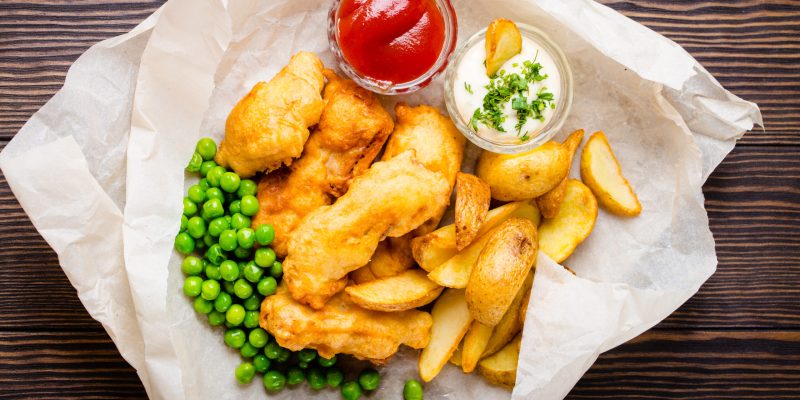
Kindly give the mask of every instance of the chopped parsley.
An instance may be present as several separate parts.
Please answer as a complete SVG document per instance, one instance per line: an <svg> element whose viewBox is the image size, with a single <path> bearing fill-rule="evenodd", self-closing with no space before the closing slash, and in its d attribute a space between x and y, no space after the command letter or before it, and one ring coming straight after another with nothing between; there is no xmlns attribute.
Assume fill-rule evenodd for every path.
<svg viewBox="0 0 800 400"><path fill-rule="evenodd" d="M478 124L481 123L500 132L506 132L502 125L506 120L503 110L505 104L510 103L511 107L516 113L518 121L515 126L516 132L522 141L531 139L526 133L522 134L522 128L529 119L536 119L543 122L545 118L542 112L548 107L555 109L554 96L546 87L542 87L535 93L530 93L529 86L533 83L547 79L548 75L542 73L542 67L535 57L533 61L523 61L521 73L508 73L504 70L500 70L496 75L491 77L489 84L485 86L488 92L484 97L482 106L474 111L469 123L473 129L477 130ZM472 93L471 87L465 83L468 92ZM515 62L514 66L519 66Z"/></svg>
<svg viewBox="0 0 800 400"><path fill-rule="evenodd" d="M470 94L473 94L473 92L470 84L466 82L464 82L464 86L466 91Z"/></svg>

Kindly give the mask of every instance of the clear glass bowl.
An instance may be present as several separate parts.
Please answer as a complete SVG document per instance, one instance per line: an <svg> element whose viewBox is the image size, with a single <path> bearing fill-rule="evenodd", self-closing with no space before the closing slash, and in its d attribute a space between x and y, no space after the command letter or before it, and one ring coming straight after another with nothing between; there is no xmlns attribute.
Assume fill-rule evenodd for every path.
<svg viewBox="0 0 800 400"><path fill-rule="evenodd" d="M474 46L482 43L487 29L483 29L473 35L457 49L447 69L445 76L445 96L446 106L451 118L462 133L474 144L486 150L497 153L510 154L519 153L531 150L543 144L549 140L559 131L570 112L573 94L573 81L570 67L563 52L546 34L531 26L517 23L517 25L522 35L538 44L552 56L560 73L560 98L556 99L556 110L548 122L527 141L517 144L499 143L478 135L469 125L469 120L464 120L459 111L455 99L454 88L458 66L468 50Z"/></svg>
<svg viewBox="0 0 800 400"><path fill-rule="evenodd" d="M409 94L429 85L433 79L447 67L450 56L456 47L457 31L457 21L456 14L449 0L434 0L444 19L445 35L443 46L438 58L430 69L414 80L402 83L395 83L371 78L361 74L353 68L343 55L338 43L337 16L341 0L333 0L328 17L328 38L330 47L341 69L347 77L363 87L374 92L387 95Z"/></svg>

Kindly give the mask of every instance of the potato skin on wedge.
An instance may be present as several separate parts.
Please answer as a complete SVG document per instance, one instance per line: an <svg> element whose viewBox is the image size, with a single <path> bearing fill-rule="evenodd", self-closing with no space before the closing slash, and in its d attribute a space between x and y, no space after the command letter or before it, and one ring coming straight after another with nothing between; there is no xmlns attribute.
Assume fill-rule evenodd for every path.
<svg viewBox="0 0 800 400"><path fill-rule="evenodd" d="M378 311L391 312L410 310L427 304L435 300L444 288L429 279L424 271L417 269L411 269L394 276L378 279L365 283L346 287L345 291L351 301L366 309Z"/></svg>
<svg viewBox="0 0 800 400"><path fill-rule="evenodd" d="M544 218L553 218L557 213L563 200L567 177L565 177L557 186L536 199L536 203ZM567 171L567 175L569 175L573 158L584 137L584 130L580 129L573 132L562 144L568 151L569 165Z"/></svg>
<svg viewBox="0 0 800 400"><path fill-rule="evenodd" d="M522 309L523 303L526 309L529 296L532 285L534 273L533 270L528 273L523 284L506 312L498 323L494 328L492 335L484 350L483 357L490 356L498 351L514 338L522 329L525 319L519 317L525 313Z"/></svg>
<svg viewBox="0 0 800 400"><path fill-rule="evenodd" d="M508 201L529 200L543 195L558 185L567 175L570 164L570 159L568 149L557 142L550 141L533 150L517 154L500 154L484 151L480 156L476 170L476 175L490 185L492 198L502 201Z"/></svg>
<svg viewBox="0 0 800 400"><path fill-rule="evenodd" d="M491 198L490 188L488 184L479 178L470 174L459 172L456 176L455 188L456 192L455 212L456 246L457 250L461 250L471 243L476 237L480 227L488 214Z"/></svg>
<svg viewBox="0 0 800 400"><path fill-rule="evenodd" d="M545 219L539 227L539 250L543 252L558 263L563 262L573 253L575 249L592 231L597 218L598 210L597 200L589 188L578 180L569 179L567 183L564 200L556 216L551 219Z"/></svg>
<svg viewBox="0 0 800 400"><path fill-rule="evenodd" d="M503 223L495 230L482 250L471 272L466 289L466 299L469 310L475 319L486 325L495 326L501 319L513 301L535 261L538 249L538 237L536 225L528 219L518 218L511 218Z"/></svg>
<svg viewBox="0 0 800 400"><path fill-rule="evenodd" d="M581 178L594 194L601 205L609 211L620 216L636 216L641 213L642 207L636 194L627 180L622 174L620 165L611 148L603 131L598 131L591 136L584 147L581 158Z"/></svg>

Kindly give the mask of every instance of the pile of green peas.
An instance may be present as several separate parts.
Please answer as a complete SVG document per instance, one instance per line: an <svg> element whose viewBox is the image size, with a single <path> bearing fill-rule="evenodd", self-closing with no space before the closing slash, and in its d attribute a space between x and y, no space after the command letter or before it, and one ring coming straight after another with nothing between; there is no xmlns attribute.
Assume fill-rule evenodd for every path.
<svg viewBox="0 0 800 400"><path fill-rule="evenodd" d="M380 384L380 374L371 368L361 371L356 380L346 382L342 370L336 366L336 355L329 359L319 356L315 350L309 349L293 352L280 346L270 334L259 326L259 310L263 298L274 294L283 275L282 264L269 246L274 239L275 232L271 225L263 224L253 229L251 218L258 213L259 204L255 196L257 187L254 181L242 178L213 161L217 148L216 144L211 138L202 138L197 142L196 149L185 171L200 174L200 181L189 188L184 199L180 230L175 239L175 249L185 256L181 268L186 277L183 284L183 294L193 299L195 311L205 316L211 326L225 326L224 343L241 354L244 360L234 371L235 380L243 384L251 383L257 373L261 374L264 387L272 393L307 382L312 390L321 390L328 387L340 390L345 400L358 400L364 392L374 391ZM422 387L417 381L409 380L404 390L404 398L408 400L422 400Z"/></svg>

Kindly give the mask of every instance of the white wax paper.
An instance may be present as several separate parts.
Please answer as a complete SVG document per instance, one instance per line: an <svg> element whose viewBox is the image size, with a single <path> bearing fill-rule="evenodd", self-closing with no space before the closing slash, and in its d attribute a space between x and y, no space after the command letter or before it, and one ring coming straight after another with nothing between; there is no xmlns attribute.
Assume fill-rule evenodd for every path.
<svg viewBox="0 0 800 400"><path fill-rule="evenodd" d="M317 52L329 68L334 66L326 37L328 1L172 0L130 33L94 45L72 66L62 90L31 119L0 154L0 167L34 225L58 254L60 263L90 314L102 323L126 360L135 367L152 399L233 399L266 397L260 384L237 385L231 373L241 359L223 345L221 332L196 315L181 291L180 257L171 249L178 228L183 192L193 180L182 171L199 136L222 137L225 117L235 102L258 80L268 80L298 49ZM611 349L655 325L686 301L716 269L714 242L703 205L702 183L748 129L762 120L756 105L732 96L678 45L606 7L587 0L455 1L461 41L499 16L542 27L566 52L575 76L575 104L559 140L575 128L605 131L645 210L635 219L616 217L601 210L594 232L567 261L577 278L540 253L525 330L514 398L562 399L601 352ZM426 398L483 399L508 398L510 394L448 365L437 379L426 386ZM399 398L403 380L416 376L416 352L405 349L383 370L384 384L377 397ZM428 88L408 96L384 99L388 107L398 100L443 107L441 77ZM307 389L294 389L273 398L310 397ZM477 151L471 146L463 169L471 170ZM337 391L316 392L314 398L339 398Z"/></svg>

